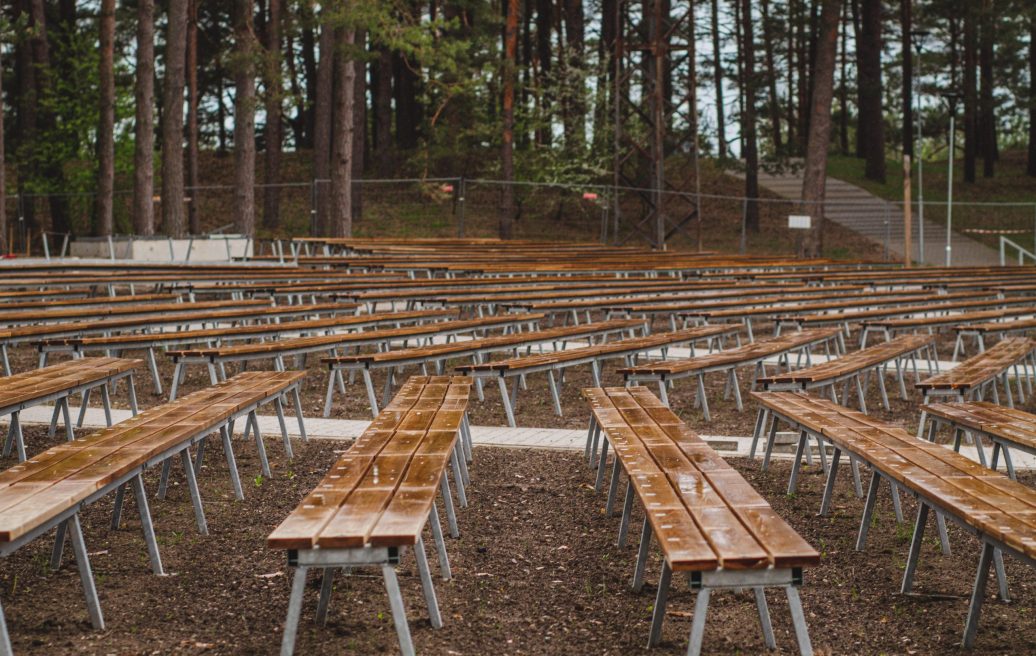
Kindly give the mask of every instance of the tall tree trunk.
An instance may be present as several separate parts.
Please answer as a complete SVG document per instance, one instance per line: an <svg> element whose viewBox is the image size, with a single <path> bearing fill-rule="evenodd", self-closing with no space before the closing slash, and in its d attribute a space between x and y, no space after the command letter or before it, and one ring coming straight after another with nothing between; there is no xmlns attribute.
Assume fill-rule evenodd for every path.
<svg viewBox="0 0 1036 656"><path fill-rule="evenodd" d="M861 98L860 113L860 123L865 127L866 140L863 145L866 162L865 175L868 179L880 182L885 182L886 173L881 60L882 42L882 0L862 0L861 13L861 31L862 41L859 48L859 81Z"/></svg>
<svg viewBox="0 0 1036 656"><path fill-rule="evenodd" d="M714 62L713 74L715 87L717 138L717 154L719 158L724 158L727 154L726 130L725 125L725 112L723 94L723 81L724 77L719 23L719 0L712 0L711 9L711 32Z"/></svg>
<svg viewBox="0 0 1036 656"><path fill-rule="evenodd" d="M565 145L570 152L581 153L586 145L585 117L586 107L584 73L583 67L584 57L585 20L582 0L564 0L564 13L567 61L566 65L567 71L565 96L568 106L565 114L568 120L565 129Z"/></svg>
<svg viewBox="0 0 1036 656"><path fill-rule="evenodd" d="M316 53L316 37L313 26L314 18L311 7L306 6L301 41L301 46L304 76L305 80L305 104L300 104L300 110L302 114L303 132L304 137L299 145L311 148L315 146L313 138L315 130L315 108L318 92L318 69Z"/></svg>
<svg viewBox="0 0 1036 656"><path fill-rule="evenodd" d="M902 149L904 154L913 158L914 153L913 94L913 75L911 38L912 22L912 0L900 0L901 10L900 14L902 73Z"/></svg>
<svg viewBox="0 0 1036 656"><path fill-rule="evenodd" d="M806 257L820 257L823 247L822 240L824 216L823 207L826 188L826 168L831 129L831 105L833 96L835 57L839 17L841 10L841 0L822 0L822 7L819 22L816 63L811 108L810 130L807 149L802 193L803 211L812 217L811 227L803 239L800 255Z"/></svg>
<svg viewBox="0 0 1036 656"><path fill-rule="evenodd" d="M552 89L554 82L552 75L553 64L552 57L552 35L554 0L536 0L536 61L539 74L537 83L540 93L540 114L536 140L539 145L547 146L551 145L553 136L551 128L554 96Z"/></svg>
<svg viewBox="0 0 1036 656"><path fill-rule="evenodd" d="M504 183L501 190L501 201L499 219L499 238L504 239L511 239L513 235L514 205L514 190L512 183L514 176L513 149L514 105L518 19L518 0L507 0L507 16L505 22L503 76L502 125L501 170Z"/></svg>
<svg viewBox="0 0 1036 656"><path fill-rule="evenodd" d="M1028 110L1029 121L1028 130L1028 144L1027 175L1036 177L1036 10L1030 11L1029 22L1030 36L1028 53L1029 61L1029 87Z"/></svg>
<svg viewBox="0 0 1036 656"><path fill-rule="evenodd" d="M367 93L367 61L365 57L359 57L353 60L354 74L353 114L353 145L351 195L352 211L351 217L353 221L361 220L362 212L362 202L363 196L361 183L366 169L367 151L367 105L366 101ZM354 50L361 53L365 53L367 36L365 30L360 30L354 33Z"/></svg>
<svg viewBox="0 0 1036 656"><path fill-rule="evenodd" d="M191 234L201 234L199 203L200 186L199 175L199 118L198 113L200 92L198 78L198 6L199 0L189 0L187 34L186 70L188 103L187 126L187 148L186 152L187 184L190 199L187 204L188 228Z"/></svg>
<svg viewBox="0 0 1036 656"><path fill-rule="evenodd" d="M856 117L855 157L862 159L866 158L867 125L864 120L863 110L864 102L864 81L861 75L862 55L861 48L864 48L861 21L860 0L849 0L849 5L853 28L853 39L856 50L856 84L857 88L856 103L857 112Z"/></svg>
<svg viewBox="0 0 1036 656"><path fill-rule="evenodd" d="M769 0L763 0L761 4L761 18L762 22L767 79L769 96L768 102L771 127L771 138L773 142L774 152L779 155L783 152L781 124L779 100L777 88L777 72L774 53L773 17L770 13L770 5Z"/></svg>
<svg viewBox="0 0 1036 656"><path fill-rule="evenodd" d="M963 8L964 38L963 86L964 124L964 154L963 179L965 183L976 183L976 157L978 148L977 111L978 100L977 91L977 22L976 11L971 2Z"/></svg>
<svg viewBox="0 0 1036 656"><path fill-rule="evenodd" d="M396 52L393 57L394 61L394 93L396 105L396 140L399 148L404 151L410 151L418 147L419 129L422 119L422 109L418 99L418 88L419 78L417 70L417 62Z"/></svg>
<svg viewBox="0 0 1036 656"><path fill-rule="evenodd" d="M330 178L332 135L332 116L334 100L334 68L335 30L328 15L330 10L324 9L321 16L321 30L319 40L319 61L316 96L314 132L314 175L317 187L317 213L316 230L318 235L329 235L331 230L330 211Z"/></svg>
<svg viewBox="0 0 1036 656"><path fill-rule="evenodd" d="M255 235L255 106L256 102L253 37L253 0L236 0L234 22L235 79L234 122L234 228L237 233L250 236Z"/></svg>
<svg viewBox="0 0 1036 656"><path fill-rule="evenodd" d="M276 229L280 223L280 209L281 191L279 186L281 181L282 129L282 82L281 59L281 0L268 0L268 14L265 35L266 39L265 78L265 106L266 122L264 128L265 156L264 161L264 200L263 225L270 229Z"/></svg>
<svg viewBox="0 0 1036 656"><path fill-rule="evenodd" d="M374 77L373 114L374 126L373 133L375 160L374 164L379 175L385 175L389 173L392 165L393 155L392 132L392 96L393 60L391 51L385 45L378 45L378 59L374 68Z"/></svg>
<svg viewBox="0 0 1036 656"><path fill-rule="evenodd" d="M786 33L786 59L785 66L787 70L786 87L787 100L785 108L786 113L788 154L797 154L802 150L797 140L796 119L796 103L793 101L796 87L795 82L795 58L796 48L794 24L796 0L787 0L787 11L788 17Z"/></svg>
<svg viewBox="0 0 1036 656"><path fill-rule="evenodd" d="M95 235L100 236L110 236L113 232L114 156L115 90L114 71L115 5L115 0L102 0L99 17L99 118L97 140L97 191L95 199Z"/></svg>
<svg viewBox="0 0 1036 656"><path fill-rule="evenodd" d="M5 170L6 159L4 135L4 110L2 102L0 102L0 255L8 254L7 231L6 182ZM2 77L0 74L0 100L3 96ZM2 53L0 51L0 71L3 71Z"/></svg>
<svg viewBox="0 0 1036 656"><path fill-rule="evenodd" d="M979 61L980 59L980 121L979 128L981 135L979 143L982 151L984 177L989 178L994 176L995 161L998 157L997 136L994 100L994 39L995 23L993 19L994 6L991 0L984 0L981 7Z"/></svg>
<svg viewBox="0 0 1036 656"><path fill-rule="evenodd" d="M16 101L16 152L26 163L18 168L17 187L19 196L28 192L32 185L32 179L37 172L35 164L35 152L37 144L38 120L38 101L35 59L34 51L36 38L32 33L28 39L18 41L15 52L15 66L17 74L17 92L12 99ZM20 203L19 216L24 218L27 225L36 225L35 204L30 200ZM31 15L31 0L20 0L15 7L15 20L24 20ZM7 245L12 250L16 245L12 243Z"/></svg>
<svg viewBox="0 0 1036 656"><path fill-rule="evenodd" d="M737 97L738 107L737 116L741 124L738 139L738 148L741 158L745 158L745 131L744 127L745 115L745 78L743 32L742 9L742 0L733 0L734 14L734 25L736 74L735 81L740 92Z"/></svg>
<svg viewBox="0 0 1036 656"><path fill-rule="evenodd" d="M138 0L136 67L135 75L134 184L133 216L135 233L144 236L154 235L154 91L154 0Z"/></svg>
<svg viewBox="0 0 1036 656"><path fill-rule="evenodd" d="M756 131L756 89L757 85L754 54L755 48L753 32L753 19L750 0L741 0L742 35L743 87L744 107L741 130L744 137L744 157L746 162L745 195L747 199L745 220L747 229L753 232L758 232L760 228L759 208L757 200L759 192L758 183L758 151Z"/></svg>
<svg viewBox="0 0 1036 656"><path fill-rule="evenodd" d="M335 29L334 75L334 98L332 120L331 211L331 235L337 237L350 237L352 233L352 183L354 148L353 143L355 122L354 115L354 101L356 68L348 51L355 42L355 33L347 28L339 27Z"/></svg>
<svg viewBox="0 0 1036 656"><path fill-rule="evenodd" d="M187 0L169 0L168 21L165 55L165 76L163 93L162 128L162 223L164 232L171 237L179 238L185 235L184 207L183 114L187 10Z"/></svg>
<svg viewBox="0 0 1036 656"><path fill-rule="evenodd" d="M812 40L807 33L807 25L811 10L810 6L813 0L801 0L797 3L799 8L796 26L796 66L797 70L796 79L797 103L796 113L798 121L797 131L802 142L800 150L804 152L806 148L806 142L809 132L809 115L811 68L812 61L810 55Z"/></svg>
<svg viewBox="0 0 1036 656"><path fill-rule="evenodd" d="M848 89L848 27L849 19L846 5L842 2L840 75L839 102L840 106L839 121L840 145L840 153L844 156L848 156L850 151L849 142L849 112Z"/></svg>

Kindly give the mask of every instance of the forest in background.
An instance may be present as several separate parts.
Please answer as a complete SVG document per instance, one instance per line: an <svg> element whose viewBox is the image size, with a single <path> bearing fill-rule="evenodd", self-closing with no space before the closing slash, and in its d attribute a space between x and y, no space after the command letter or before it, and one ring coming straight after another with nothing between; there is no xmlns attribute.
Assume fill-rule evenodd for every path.
<svg viewBox="0 0 1036 656"><path fill-rule="evenodd" d="M945 159L949 114L945 93L957 93L963 180L995 176L1001 150L1026 149L1029 174L1036 176L1036 6L1024 0L759 0L648 0L638 3L604 0L340 1L288 0L6 0L1 7L2 125L0 195L18 199L17 208L0 196L1 218L23 217L29 236L45 230L83 235L199 233L203 222L188 190L203 188L201 153L222 155L233 170L233 231L246 234L277 231L283 220L283 192L285 152L308 159L307 173L317 181L315 233L347 236L363 203L357 179L454 176L574 184L612 184L614 177L615 44L629 20L635 31L659 2L669 20L665 36L689 45L663 72L669 105L667 131L746 174L744 196L757 196L756 170L805 158L807 172L823 150L862 158L868 179L884 181L888 159L906 154ZM501 200L500 234L508 237L516 209L513 200ZM674 148L667 157L685 168L691 154ZM637 103L636 87L622 90Z"/></svg>

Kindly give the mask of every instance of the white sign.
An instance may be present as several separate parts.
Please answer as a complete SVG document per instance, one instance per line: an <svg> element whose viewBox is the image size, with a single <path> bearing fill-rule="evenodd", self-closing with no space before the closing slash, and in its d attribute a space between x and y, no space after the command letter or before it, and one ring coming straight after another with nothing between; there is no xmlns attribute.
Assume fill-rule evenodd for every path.
<svg viewBox="0 0 1036 656"><path fill-rule="evenodd" d="M788 220L788 227L791 229L811 229L811 217L808 215L789 215Z"/></svg>

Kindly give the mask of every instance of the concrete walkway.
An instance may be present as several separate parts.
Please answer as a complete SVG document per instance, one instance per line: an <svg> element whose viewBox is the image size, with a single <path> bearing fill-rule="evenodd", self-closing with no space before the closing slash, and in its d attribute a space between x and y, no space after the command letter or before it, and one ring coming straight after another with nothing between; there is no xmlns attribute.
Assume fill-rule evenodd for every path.
<svg viewBox="0 0 1036 656"><path fill-rule="evenodd" d="M857 186L828 176L826 186L826 217L842 226L860 234L883 246L887 243L890 259L903 260L903 216L900 208ZM952 264L962 266L987 266L999 264L999 254L993 249L960 233L952 233ZM797 199L801 198L802 178L801 170L772 175L760 170L759 185L785 198ZM946 231L945 225L926 220L924 224L924 263L942 266L945 262ZM913 237L912 258L920 262L919 233L920 223L914 208L912 233Z"/></svg>

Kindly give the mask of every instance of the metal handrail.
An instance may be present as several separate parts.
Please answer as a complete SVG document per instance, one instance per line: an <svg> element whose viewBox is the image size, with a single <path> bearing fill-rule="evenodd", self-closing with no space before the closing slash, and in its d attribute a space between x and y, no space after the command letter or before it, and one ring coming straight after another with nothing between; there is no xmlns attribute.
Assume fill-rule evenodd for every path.
<svg viewBox="0 0 1036 656"><path fill-rule="evenodd" d="M1017 265L1024 265L1026 257L1036 264L1036 254L1028 250L1006 237L1000 236L999 240L1000 262L1001 266L1006 266L1007 254L1007 247L1009 246L1017 252Z"/></svg>

